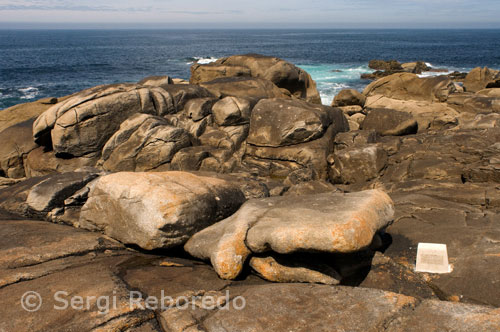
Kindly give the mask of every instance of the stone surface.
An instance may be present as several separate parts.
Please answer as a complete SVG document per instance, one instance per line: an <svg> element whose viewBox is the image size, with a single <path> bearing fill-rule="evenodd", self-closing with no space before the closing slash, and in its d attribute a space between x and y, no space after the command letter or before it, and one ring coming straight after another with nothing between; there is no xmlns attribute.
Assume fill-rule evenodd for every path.
<svg viewBox="0 0 500 332"><path fill-rule="evenodd" d="M33 120L28 120L14 125L0 132L0 141L2 142L0 146L0 172L4 176L11 178L21 178L26 176L24 164L24 159L28 153L39 147L33 142L32 133L32 128Z"/></svg>
<svg viewBox="0 0 500 332"><path fill-rule="evenodd" d="M136 114L123 122L120 127L108 141L102 149L102 156L98 164L108 171L145 171L155 169L164 164L169 163L177 152L182 149L191 145L189 134L184 129L171 126L168 121L160 117L147 114Z"/></svg>
<svg viewBox="0 0 500 332"><path fill-rule="evenodd" d="M10 127L23 122L36 119L38 116L53 106L53 103L51 102L52 98L45 98L33 102L20 104L10 107L5 109L0 112L0 132ZM70 96L65 97L61 97L57 99L58 102L62 102Z"/></svg>
<svg viewBox="0 0 500 332"><path fill-rule="evenodd" d="M88 199L81 211L80 218L80 227L100 231L124 243L137 245L145 249L167 248L181 245L188 240L190 236L204 228L234 213L245 200L244 196L238 188L222 180L205 177L199 177L189 173L179 172L147 173L121 172L103 176L99 178L88 195Z"/></svg>
<svg viewBox="0 0 500 332"><path fill-rule="evenodd" d="M201 84L201 86L208 90L208 91L219 99L230 96L242 98L248 98L255 101L266 98L275 98L290 99L291 97L288 91L279 88L271 82L265 79L248 77L229 77L225 78L218 78Z"/></svg>
<svg viewBox="0 0 500 332"><path fill-rule="evenodd" d="M263 100L257 104L252 112L249 134L243 163L250 168L255 168L259 170L259 174L267 176L286 177L291 172L303 168L310 168L315 170L322 178L326 178L327 170L326 156L331 152L333 139L337 133L347 131L348 125L346 118L340 110L326 106L312 104L297 100L290 101L275 99Z"/></svg>
<svg viewBox="0 0 500 332"><path fill-rule="evenodd" d="M228 310L212 310L198 315L190 310L183 313L181 317L190 317L193 326L203 326L204 331L295 331L299 332L306 331L382 331L385 324L403 313L406 308L410 309L415 305L416 299L392 293L385 293L374 290L364 290L345 287L334 287L318 285L282 285L251 286L241 289L240 296L247 300L245 308L238 310L241 300L234 299L230 304ZM168 316L168 321L175 321L175 316Z"/></svg>
<svg viewBox="0 0 500 332"><path fill-rule="evenodd" d="M334 162L331 168L329 177L332 182L348 184L361 183L369 181L378 177L380 173L387 165L387 155L386 151L379 147L374 145L366 147L345 149L335 152L333 156Z"/></svg>
<svg viewBox="0 0 500 332"><path fill-rule="evenodd" d="M486 307L458 304L427 300L423 302L417 307L412 315L404 316L391 323L387 331L399 332L428 331L454 331L458 332L479 331L491 332L499 330L500 322L500 310Z"/></svg>
<svg viewBox="0 0 500 332"><path fill-rule="evenodd" d="M35 142L52 148L56 154L60 154L79 157L91 153L99 153L110 137L118 130L121 123L135 113L147 113L160 116L176 111L172 96L161 88L129 84L118 84L120 85L99 86L82 91L63 102L55 105L39 116L33 126L33 134Z"/></svg>
<svg viewBox="0 0 500 332"><path fill-rule="evenodd" d="M64 206L64 201L99 175L97 173L87 172L72 172L70 173L64 173L53 175L44 180L32 187L27 197L26 202L31 209L39 213L45 214L55 208Z"/></svg>
<svg viewBox="0 0 500 332"><path fill-rule="evenodd" d="M420 78L417 75L409 73L397 73L376 81L366 87L363 94L368 97L376 95L380 95L399 100L409 100L433 102L442 102L446 101L448 97L455 89L452 81L448 78L443 76Z"/></svg>
<svg viewBox="0 0 500 332"><path fill-rule="evenodd" d="M478 67L470 71L467 75L464 81L464 87L465 91L470 92L477 92L487 87L489 83L496 82L494 81L500 79L500 72L486 67L482 68Z"/></svg>
<svg viewBox="0 0 500 332"><path fill-rule="evenodd" d="M199 121L206 117L212 113L212 106L214 102L212 98L195 98L197 99L192 99L187 102L185 106L185 111L188 117L195 121Z"/></svg>
<svg viewBox="0 0 500 332"><path fill-rule="evenodd" d="M36 186L39 183L47 179L49 176L44 176L42 177L34 177L26 179L23 181L16 183L4 188L0 189L0 211L5 211L12 215L10 217L11 219L13 215L17 217L32 217L33 214L26 202L27 198L32 187Z"/></svg>
<svg viewBox="0 0 500 332"><path fill-rule="evenodd" d="M141 85L154 86L158 87L163 85L174 84L174 83L171 77L167 76L150 76L145 78L137 83Z"/></svg>
<svg viewBox="0 0 500 332"><path fill-rule="evenodd" d="M248 142L253 145L274 147L290 145L307 142L321 137L332 122L332 114L334 110L324 106L320 106L296 100L264 99L260 101L254 108L252 112Z"/></svg>
<svg viewBox="0 0 500 332"><path fill-rule="evenodd" d="M56 173L67 172L71 172L84 167L91 167L95 166L99 158L94 155L89 155L77 158L58 158L54 152L55 151L47 151L47 148L43 147L39 147L29 152L24 161L25 172L27 177L43 176Z"/></svg>
<svg viewBox="0 0 500 332"><path fill-rule="evenodd" d="M418 124L418 129L420 133L428 130L450 129L458 124L459 112L452 105L445 103L411 100L402 100L390 98L379 95L375 95L367 98L365 106L368 109L389 109L408 113L415 118Z"/></svg>
<svg viewBox="0 0 500 332"><path fill-rule="evenodd" d="M212 63L206 64L194 64L191 68L191 75L190 82L196 84L211 81L218 78L229 77L251 77L264 79L270 81L280 88L286 89L295 97L304 99L310 102L320 104L321 102L315 83L308 73L288 62L278 58L254 54L248 54L244 55L236 55L220 59Z"/></svg>
<svg viewBox="0 0 500 332"><path fill-rule="evenodd" d="M186 244L184 248L193 256L204 259L210 259L217 273L224 279L235 279L240 273L246 258L252 253L260 253L272 250L281 254L287 254L299 251L352 252L365 248L370 244L375 233L390 223L394 212L391 200L385 193L376 190L349 194L330 193L297 197L291 196L252 200L246 203L232 216L194 235ZM343 208L339 214L339 207Z"/></svg>
<svg viewBox="0 0 500 332"><path fill-rule="evenodd" d="M339 92L335 97L332 103L333 108L334 107L345 106L359 106L363 107L365 103L366 99L366 97L356 90L352 89L344 89Z"/></svg>
<svg viewBox="0 0 500 332"><path fill-rule="evenodd" d="M414 134L418 132L418 122L411 114L389 109L370 109L368 112L366 117L362 123L361 127L365 130L374 130L379 134L384 136L387 135L399 136L403 135Z"/></svg>
<svg viewBox="0 0 500 332"><path fill-rule="evenodd" d="M402 70L403 68L401 64L398 61L394 60L370 60L368 65L371 69L387 71L394 70Z"/></svg>
<svg viewBox="0 0 500 332"><path fill-rule="evenodd" d="M252 110L253 105L246 99L242 98L230 97L226 97L221 100L215 103L212 109L213 114L215 122L220 126L236 125L245 124L249 123L250 119L250 115Z"/></svg>
<svg viewBox="0 0 500 332"><path fill-rule="evenodd" d="M321 272L312 267L305 267L304 264L297 263L293 258L288 260L282 257L278 258L271 256L267 257L252 257L249 262L249 265L263 278L269 281L285 283L298 282L317 283L322 284L335 285L339 284L341 277L333 268L325 264Z"/></svg>

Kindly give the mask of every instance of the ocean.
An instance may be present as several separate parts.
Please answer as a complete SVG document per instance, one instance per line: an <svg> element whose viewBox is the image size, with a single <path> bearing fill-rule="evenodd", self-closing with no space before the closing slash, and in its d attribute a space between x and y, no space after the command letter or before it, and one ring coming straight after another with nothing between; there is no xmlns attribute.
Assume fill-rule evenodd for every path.
<svg viewBox="0 0 500 332"><path fill-rule="evenodd" d="M395 59L401 62L424 61L436 68L444 68L450 71L467 71L478 66L500 69L500 30L0 30L0 109L46 97L67 95L95 85L138 81L144 77L152 75L168 75L172 77L189 79L191 65L194 61L209 62L221 57L235 54L256 53L275 56L288 60L309 72L317 83L324 104L329 104L337 92L345 88L363 89L370 81L360 79L360 73L371 72L367 65L370 59Z"/></svg>

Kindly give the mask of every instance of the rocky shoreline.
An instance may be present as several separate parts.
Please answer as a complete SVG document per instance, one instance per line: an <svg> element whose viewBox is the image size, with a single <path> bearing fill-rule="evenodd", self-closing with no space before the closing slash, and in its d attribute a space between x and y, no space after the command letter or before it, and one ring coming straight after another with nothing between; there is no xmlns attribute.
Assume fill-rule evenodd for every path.
<svg viewBox="0 0 500 332"><path fill-rule="evenodd" d="M421 77L416 75L429 69L423 61L403 65L395 61L372 61L369 66L380 71L362 93L343 89L329 106L324 106L309 73L279 58L250 54L227 57L208 64L193 64L190 82L163 76L148 77L138 83L99 86L67 96L18 105L0 112L0 253L0 276L1 312L0 331L410 331L419 330L500 331L500 71L478 67L466 75ZM453 272L446 274L415 273L416 247L420 243L446 243ZM61 290L76 296L95 296L84 310L54 310L54 292ZM157 298L166 293L175 302L182 298L188 309L161 309L144 306L148 296ZM37 312L22 310L22 295L29 291L39 293L44 302ZM100 312L98 296L115 296L116 306L104 313ZM233 305L232 309L208 308L202 304L215 298L215 303ZM142 299L130 307L131 292L139 293ZM245 298L245 307L236 309L237 298Z"/></svg>

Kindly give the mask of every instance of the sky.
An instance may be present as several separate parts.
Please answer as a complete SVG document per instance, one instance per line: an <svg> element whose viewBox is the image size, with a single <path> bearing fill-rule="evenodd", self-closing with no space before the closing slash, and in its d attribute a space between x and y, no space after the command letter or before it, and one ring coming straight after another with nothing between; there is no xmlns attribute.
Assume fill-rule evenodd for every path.
<svg viewBox="0 0 500 332"><path fill-rule="evenodd" d="M243 1L229 0L83 0L76 1L61 0L0 0L0 28L176 28L374 28L500 28L500 0L334 0L247 0Z"/></svg>

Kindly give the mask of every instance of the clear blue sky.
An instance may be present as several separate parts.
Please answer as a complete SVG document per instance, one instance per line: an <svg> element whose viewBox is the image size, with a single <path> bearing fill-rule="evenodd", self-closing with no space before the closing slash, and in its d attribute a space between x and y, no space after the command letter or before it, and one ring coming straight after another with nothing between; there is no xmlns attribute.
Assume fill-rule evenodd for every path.
<svg viewBox="0 0 500 332"><path fill-rule="evenodd" d="M47 27L89 27L150 28L290 28L480 28L500 28L500 0L343 0L247 0L243 1L229 0L83 0L76 1L62 0L0 0L0 28Z"/></svg>

